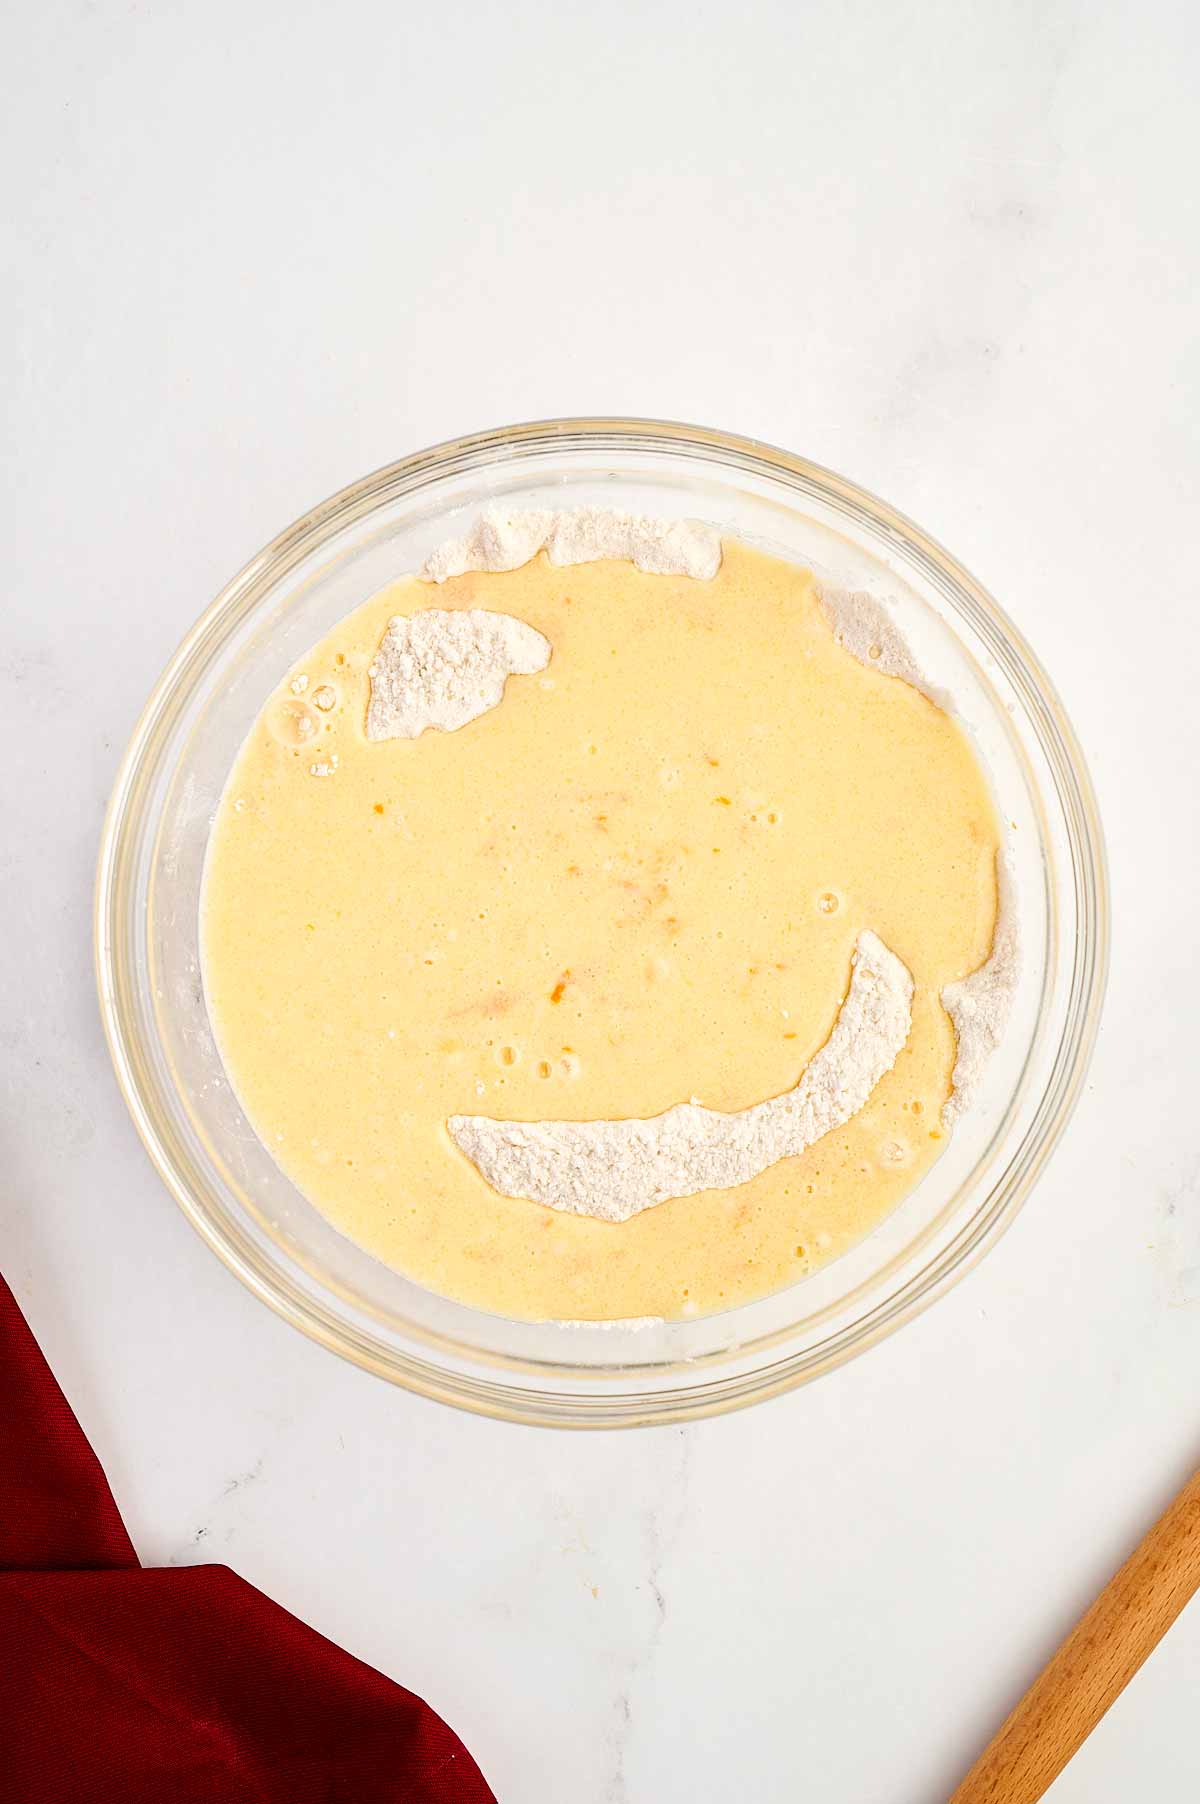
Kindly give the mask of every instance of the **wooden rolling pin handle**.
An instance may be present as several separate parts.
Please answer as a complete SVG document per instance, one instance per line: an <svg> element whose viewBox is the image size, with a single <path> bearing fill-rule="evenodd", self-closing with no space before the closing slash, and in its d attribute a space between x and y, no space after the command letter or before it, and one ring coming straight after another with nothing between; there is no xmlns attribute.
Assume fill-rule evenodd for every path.
<svg viewBox="0 0 1200 1804"><path fill-rule="evenodd" d="M1167 1631L1200 1584L1200 1474L1198 1470L1062 1644L952 1796L949 1804L1036 1804ZM1187 1724L1179 1732L1191 1734L1194 1725Z"/></svg>

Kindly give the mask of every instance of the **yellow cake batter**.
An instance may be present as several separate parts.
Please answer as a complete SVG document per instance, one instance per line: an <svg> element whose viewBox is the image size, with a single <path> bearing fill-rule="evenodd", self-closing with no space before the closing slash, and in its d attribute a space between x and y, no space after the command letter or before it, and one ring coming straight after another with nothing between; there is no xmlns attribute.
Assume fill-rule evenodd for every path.
<svg viewBox="0 0 1200 1804"><path fill-rule="evenodd" d="M794 1281L865 1234L937 1158L956 1044L938 994L987 959L995 924L998 828L984 775L960 727L912 687L858 662L837 644L806 572L727 540L719 575L709 580L643 574L624 561L553 568L542 555L515 572L461 576L438 586L404 578L356 611L292 670L257 720L234 766L213 831L204 886L202 934L208 1003L227 1069L252 1124L294 1182L346 1235L426 1286L491 1311L529 1318L673 1317L731 1307ZM845 995L860 930L876 932L915 978L911 1035L895 1066L851 1123L744 1184L666 1201L622 1223L596 1221L495 1193L445 1131L449 1116L488 1115L526 1121L652 1116L692 1097L717 1110L739 1111L789 1089L827 1037ZM391 617L429 608L483 608L516 616L549 639L553 656L543 674L510 676L501 705L457 730L377 742L365 738L369 666Z"/></svg>

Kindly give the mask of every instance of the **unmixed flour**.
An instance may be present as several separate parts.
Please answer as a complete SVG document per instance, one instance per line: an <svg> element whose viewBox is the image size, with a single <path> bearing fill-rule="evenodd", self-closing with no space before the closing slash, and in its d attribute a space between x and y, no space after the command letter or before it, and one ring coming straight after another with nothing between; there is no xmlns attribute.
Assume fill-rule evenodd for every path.
<svg viewBox="0 0 1200 1804"><path fill-rule="evenodd" d="M720 1113L693 1102L677 1105L656 1118L522 1123L472 1116L454 1116L446 1123L451 1136L495 1190L509 1196L529 1199L559 1210L619 1223L667 1199L743 1184L783 1158L792 1157L857 1114L902 1050L911 1028L912 977L901 961L870 931L858 935L849 988L829 1037L791 1091L738 1113Z"/></svg>
<svg viewBox="0 0 1200 1804"><path fill-rule="evenodd" d="M883 674L899 678L923 694L937 706L946 707L950 699L945 692L932 686L914 657L906 639L882 603L865 591L846 591L822 586L819 590L821 604L839 643L856 659Z"/></svg>
<svg viewBox="0 0 1200 1804"><path fill-rule="evenodd" d="M500 704L509 674L531 674L546 667L552 649L541 634L515 618L476 609L456 611L429 609L392 619L369 670L371 689L366 728L368 739L414 738L430 727L454 731ZM712 578L720 567L720 537L714 528L694 521L667 521L596 508L565 511L485 509L464 539L447 541L431 553L418 574L421 580L437 583L471 572L502 572L519 568L544 548L551 562L561 566L607 559L628 559L646 573Z"/></svg>
<svg viewBox="0 0 1200 1804"><path fill-rule="evenodd" d="M721 541L716 529L703 523L685 520L670 521L592 507L569 510L509 510L493 507L484 510L469 533L462 539L447 541L432 552L418 574L424 580L437 583L471 572L504 572L523 566L544 548L551 564L563 566L608 559L630 560L644 573L712 579L721 565Z"/></svg>
<svg viewBox="0 0 1200 1804"><path fill-rule="evenodd" d="M940 998L955 1027L957 1046L951 1093L942 1110L943 1125L949 1129L969 1107L981 1081L988 1060L1001 1041L1010 1015L1020 974L1020 954L1012 873L1008 855L1002 851L997 858L997 914L991 953L985 964L962 980L944 987Z"/></svg>
<svg viewBox="0 0 1200 1804"><path fill-rule="evenodd" d="M992 949L987 962L964 979L944 987L940 998L955 1027L957 1049L950 1096L942 1108L942 1123L950 1129L970 1105L980 1085L988 1060L999 1044L1009 1019L1021 971L1017 905L1009 854L1002 848L996 860L997 910ZM929 683L904 636L882 603L867 592L821 587L820 600L840 644L863 664L908 683L949 714L957 713L950 693Z"/></svg>
<svg viewBox="0 0 1200 1804"><path fill-rule="evenodd" d="M369 669L370 695L366 724L367 739L415 738L428 728L454 731L500 704L509 674L533 674L545 668L551 656L551 644L539 631L511 616L478 609L453 611L430 609L392 618Z"/></svg>

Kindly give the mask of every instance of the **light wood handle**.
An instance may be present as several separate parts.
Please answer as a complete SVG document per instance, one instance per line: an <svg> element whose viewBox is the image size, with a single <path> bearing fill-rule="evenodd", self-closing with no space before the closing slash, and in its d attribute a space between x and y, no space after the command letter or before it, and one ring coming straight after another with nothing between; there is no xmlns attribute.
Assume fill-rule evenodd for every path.
<svg viewBox="0 0 1200 1804"><path fill-rule="evenodd" d="M952 1796L949 1804L1036 1804L1173 1623L1200 1584L1200 1474L1198 1470L1062 1644ZM1192 1734L1193 1723L1180 1728Z"/></svg>

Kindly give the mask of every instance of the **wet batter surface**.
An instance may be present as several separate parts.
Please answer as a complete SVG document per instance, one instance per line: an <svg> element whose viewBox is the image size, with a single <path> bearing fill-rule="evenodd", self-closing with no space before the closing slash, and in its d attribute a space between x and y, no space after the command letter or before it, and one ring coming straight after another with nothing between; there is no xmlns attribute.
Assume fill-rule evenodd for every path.
<svg viewBox="0 0 1200 1804"><path fill-rule="evenodd" d="M862 1236L910 1190L940 1151L956 1041L938 993L988 957L996 914L997 824L984 775L961 728L922 694L840 649L806 572L728 540L712 580L644 574L625 561L552 568L543 555L514 572L460 576L437 586L406 578L361 607L296 666L266 704L235 764L213 828L201 910L206 996L228 1073L256 1131L294 1182L345 1234L426 1286L491 1311L529 1318L673 1317L729 1307L791 1283ZM896 1063L851 1122L741 1185L673 1198L621 1223L588 1219L494 1191L446 1132L449 1117L490 1116L525 1122L651 1117L692 1098L715 1110L741 1111L790 1089L828 1037L847 991L856 938L874 932L913 975L912 1032ZM369 667L391 618L430 608L495 610L533 626L553 648L544 671L509 677L500 705L455 731L368 741Z"/></svg>

